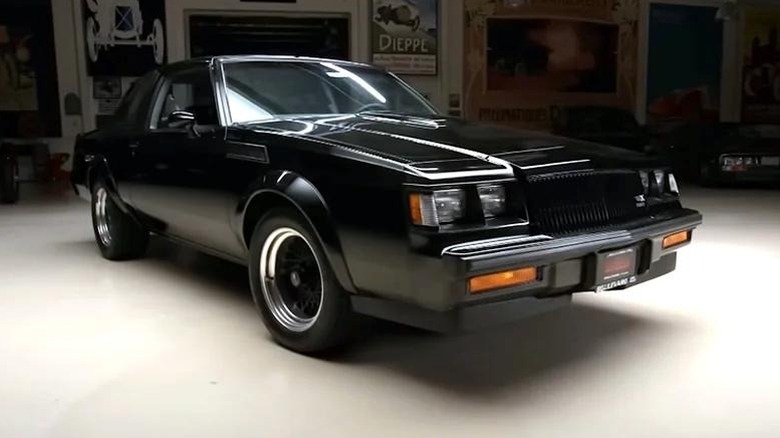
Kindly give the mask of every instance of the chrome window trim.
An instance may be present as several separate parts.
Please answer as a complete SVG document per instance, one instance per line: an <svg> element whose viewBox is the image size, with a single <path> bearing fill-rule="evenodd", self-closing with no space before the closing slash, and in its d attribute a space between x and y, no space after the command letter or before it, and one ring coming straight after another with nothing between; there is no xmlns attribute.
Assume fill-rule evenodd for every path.
<svg viewBox="0 0 780 438"><path fill-rule="evenodd" d="M214 58L209 64L209 68L215 95L215 99L217 106L217 112L221 127L226 127L232 125L232 120L230 115L226 92L225 81L224 68L219 58Z"/></svg>

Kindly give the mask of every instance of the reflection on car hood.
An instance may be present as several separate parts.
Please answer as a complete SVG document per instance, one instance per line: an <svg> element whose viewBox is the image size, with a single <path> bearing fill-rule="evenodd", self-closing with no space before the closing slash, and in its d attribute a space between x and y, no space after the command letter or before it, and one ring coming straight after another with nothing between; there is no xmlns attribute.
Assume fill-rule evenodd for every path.
<svg viewBox="0 0 780 438"><path fill-rule="evenodd" d="M440 116L403 116L384 113L366 113L357 115L302 117L264 122L254 126L283 131L287 133L314 138L324 141L353 148L407 164L448 163L449 168L461 165L475 166L475 162L502 161L522 169L554 165L561 163L586 168L638 167L651 164L644 155L604 145L559 137L537 132L517 130Z"/></svg>

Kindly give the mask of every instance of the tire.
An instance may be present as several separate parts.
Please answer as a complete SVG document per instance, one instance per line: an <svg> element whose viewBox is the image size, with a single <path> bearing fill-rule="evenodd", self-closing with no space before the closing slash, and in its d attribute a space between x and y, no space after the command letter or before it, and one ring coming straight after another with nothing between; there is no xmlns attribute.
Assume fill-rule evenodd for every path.
<svg viewBox="0 0 780 438"><path fill-rule="evenodd" d="M98 61L99 53L100 50L98 40L98 32L97 25L93 17L90 17L87 19L85 32L86 42L88 53L90 59L93 63Z"/></svg>
<svg viewBox="0 0 780 438"><path fill-rule="evenodd" d="M109 188L102 180L97 180L93 186L92 199L91 205L94 235L98 246L103 257L114 261L135 259L143 256L147 250L149 239L149 234L134 218L124 212L116 205Z"/></svg>
<svg viewBox="0 0 780 438"><path fill-rule="evenodd" d="M291 209L281 208L271 211L263 217L255 227L250 244L249 275L252 294L258 312L275 341L288 349L305 354L324 353L343 344L355 322L348 296L338 283L321 246L314 234L298 213Z"/></svg>
<svg viewBox="0 0 780 438"><path fill-rule="evenodd" d="M7 204L12 204L18 202L19 198L19 183L18 164L12 155L4 155L0 157L0 166L3 166L0 170L0 176L3 178L0 181L0 202Z"/></svg>

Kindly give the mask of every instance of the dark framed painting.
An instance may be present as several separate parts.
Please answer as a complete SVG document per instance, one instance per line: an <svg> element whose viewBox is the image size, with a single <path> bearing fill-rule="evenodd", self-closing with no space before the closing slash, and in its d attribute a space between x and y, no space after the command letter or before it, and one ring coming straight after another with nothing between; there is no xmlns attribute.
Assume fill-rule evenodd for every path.
<svg viewBox="0 0 780 438"><path fill-rule="evenodd" d="M350 16L328 14L297 17L299 16L254 15L250 14L232 15L193 14L189 16L189 53L191 57L256 53L271 55L286 55L305 56L340 59L350 59Z"/></svg>
<svg viewBox="0 0 780 438"><path fill-rule="evenodd" d="M60 106L50 0L12 0L3 3L0 19L0 138L24 138L59 137L61 133Z"/></svg>
<svg viewBox="0 0 780 438"><path fill-rule="evenodd" d="M158 0L127 0L117 1L81 0L84 31L87 59L87 71L89 76L141 76L166 62L167 58L165 15L165 2Z"/></svg>
<svg viewBox="0 0 780 438"><path fill-rule="evenodd" d="M487 24L487 90L525 90L530 89L561 93L617 93L617 59L619 28L616 24L558 19L516 18L489 18ZM560 50L559 44L570 45L572 53L566 52L566 56L556 56ZM562 42L561 34L567 38Z"/></svg>
<svg viewBox="0 0 780 438"><path fill-rule="evenodd" d="M123 96L122 89L122 81L120 76L102 76L93 78L93 98L98 99L119 99Z"/></svg>

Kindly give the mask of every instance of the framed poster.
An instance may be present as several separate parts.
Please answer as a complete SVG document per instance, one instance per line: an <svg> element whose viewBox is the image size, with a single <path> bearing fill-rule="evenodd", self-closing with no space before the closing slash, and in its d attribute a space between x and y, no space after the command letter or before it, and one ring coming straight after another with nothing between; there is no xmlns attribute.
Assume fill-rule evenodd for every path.
<svg viewBox="0 0 780 438"><path fill-rule="evenodd" d="M121 77L115 76L109 77L97 77L93 78L93 98L100 99L119 99L123 96L122 89L122 82Z"/></svg>
<svg viewBox="0 0 780 438"><path fill-rule="evenodd" d="M520 1L471 0L464 2L463 107L466 118L529 129L550 130L562 107L569 106L607 107L633 110L636 101L639 0L603 1L578 1L564 0Z"/></svg>
<svg viewBox="0 0 780 438"><path fill-rule="evenodd" d="M780 8L754 8L746 8L744 18L745 22L743 55L742 102L742 122L771 123L780 123Z"/></svg>
<svg viewBox="0 0 780 438"><path fill-rule="evenodd" d="M489 18L487 24L487 44L490 49L487 54L487 90L522 90L531 89L552 93L615 93L617 85L617 63L618 25L561 19L513 18ZM580 50L555 56L556 39L567 34L573 46Z"/></svg>
<svg viewBox="0 0 780 438"><path fill-rule="evenodd" d="M372 62L397 74L416 75L436 75L438 63L438 0L372 0Z"/></svg>
<svg viewBox="0 0 780 438"><path fill-rule="evenodd" d="M26 27L11 27L4 25L0 25L0 79L0 111L9 112L38 111L38 101L36 75L33 63L33 53L30 46L34 36L32 30Z"/></svg>
<svg viewBox="0 0 780 438"><path fill-rule="evenodd" d="M704 121L717 122L719 118L723 45L723 22L716 19L717 8L710 7L664 4L652 4L650 11L647 87L647 119L649 123L657 123L683 121Z"/></svg>
<svg viewBox="0 0 780 438"><path fill-rule="evenodd" d="M23 2L14 2L3 4L0 16L0 138L20 138L57 137L61 135L60 107L51 9L49 0L28 0Z"/></svg>
<svg viewBox="0 0 780 438"><path fill-rule="evenodd" d="M165 63L167 56L165 25L165 1L155 0L82 0L83 23L88 66L87 71L90 76L140 76Z"/></svg>

